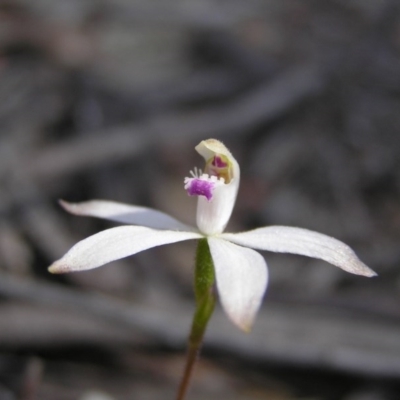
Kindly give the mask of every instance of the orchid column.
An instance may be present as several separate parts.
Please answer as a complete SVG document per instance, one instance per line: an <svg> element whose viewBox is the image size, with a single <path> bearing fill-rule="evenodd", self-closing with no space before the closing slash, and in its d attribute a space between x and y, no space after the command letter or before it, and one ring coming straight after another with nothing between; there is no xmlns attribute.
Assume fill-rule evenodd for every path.
<svg viewBox="0 0 400 400"><path fill-rule="evenodd" d="M198 196L197 217L197 225L200 231L208 236L218 235L223 232L230 218L236 200L240 179L240 169L238 164L226 147L219 141L211 139L200 143L195 149L204 157L206 162L204 173L196 169L184 181L187 192L192 196ZM198 243L196 255L195 277L194 288L195 286L196 309L193 319L191 331L189 338L186 366L179 390L177 399L182 400L185 396L196 359L199 353L206 327L214 309L216 299L215 284L215 269L207 239L201 239Z"/></svg>

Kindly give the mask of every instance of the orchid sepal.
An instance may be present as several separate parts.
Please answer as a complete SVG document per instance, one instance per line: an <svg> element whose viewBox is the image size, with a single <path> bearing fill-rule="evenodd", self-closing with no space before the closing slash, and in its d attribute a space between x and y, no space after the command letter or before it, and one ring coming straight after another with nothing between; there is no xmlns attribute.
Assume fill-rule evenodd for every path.
<svg viewBox="0 0 400 400"><path fill-rule="evenodd" d="M294 227L282 226L268 226L241 233L222 233L221 238L240 245L260 250L265 250L273 252L297 254L323 260L344 270L349 273L371 277L378 275L360 260L352 249L344 243L327 235L306 229Z"/></svg>
<svg viewBox="0 0 400 400"><path fill-rule="evenodd" d="M53 263L48 269L53 274L93 269L115 260L121 259L153 247L193 239L198 239L203 238L201 234L194 232L171 231L163 230L157 230L141 226L120 226L102 231L79 242L74 246L59 260Z"/></svg>
<svg viewBox="0 0 400 400"><path fill-rule="evenodd" d="M199 231L195 228L185 224L166 213L148 207L138 206L117 202L106 200L93 200L76 203L71 203L64 200L59 200L60 205L67 211L74 215L95 217L117 222L124 224L145 226L150 228L164 230L173 230L195 232Z"/></svg>

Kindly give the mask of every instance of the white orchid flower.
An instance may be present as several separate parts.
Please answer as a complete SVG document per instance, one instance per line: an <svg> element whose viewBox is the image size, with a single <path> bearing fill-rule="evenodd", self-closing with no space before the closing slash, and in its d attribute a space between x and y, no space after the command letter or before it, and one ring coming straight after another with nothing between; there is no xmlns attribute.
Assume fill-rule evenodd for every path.
<svg viewBox="0 0 400 400"><path fill-rule="evenodd" d="M153 209L107 201L97 200L74 204L61 202L64 208L72 214L99 217L130 225L108 229L79 242L62 258L50 266L49 271L53 273L88 270L156 246L193 239L207 239L215 270L216 285L223 308L229 317L237 326L246 331L250 330L266 289L268 278L267 265L263 257L253 249L296 254L322 259L348 272L369 277L377 274L360 261L351 248L345 244L331 237L305 229L282 226L271 226L240 233L224 233L235 203L240 181L240 169L238 163L226 147L218 140L210 139L201 142L195 149L206 161L204 173L196 169L184 182L185 188L190 196L198 196L197 219L197 229L186 225L166 214Z"/></svg>

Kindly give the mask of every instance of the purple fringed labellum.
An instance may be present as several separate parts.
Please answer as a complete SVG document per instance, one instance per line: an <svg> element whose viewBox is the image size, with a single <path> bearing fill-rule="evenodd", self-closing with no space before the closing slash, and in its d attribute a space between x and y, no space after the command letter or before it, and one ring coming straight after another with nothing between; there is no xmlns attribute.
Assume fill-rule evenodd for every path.
<svg viewBox="0 0 400 400"><path fill-rule="evenodd" d="M192 178L187 177L184 182L185 184L185 188L190 196L204 196L209 202L213 196L213 192L216 186L224 184L224 179L219 177L219 179L215 176L210 176L206 174L202 174L201 176L196 176L194 173Z"/></svg>
<svg viewBox="0 0 400 400"><path fill-rule="evenodd" d="M195 178L191 180L190 184L187 188L187 191L190 196L198 195L202 195L206 197L208 201L210 201L212 197L212 191L214 188L215 184L206 180L204 180L197 178Z"/></svg>

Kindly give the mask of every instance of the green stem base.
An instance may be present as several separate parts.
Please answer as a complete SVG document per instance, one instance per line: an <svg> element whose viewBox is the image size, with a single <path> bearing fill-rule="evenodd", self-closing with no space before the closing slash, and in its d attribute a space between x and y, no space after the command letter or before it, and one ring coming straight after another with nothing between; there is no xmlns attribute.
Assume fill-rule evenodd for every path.
<svg viewBox="0 0 400 400"><path fill-rule="evenodd" d="M212 315L215 305L216 299L214 287L215 279L214 267L207 240L202 238L198 243L196 254L196 262L194 284L195 288L196 308L192 323L187 352L186 364L178 392L177 400L184 400L186 396L196 361L199 355L204 335L209 321Z"/></svg>

